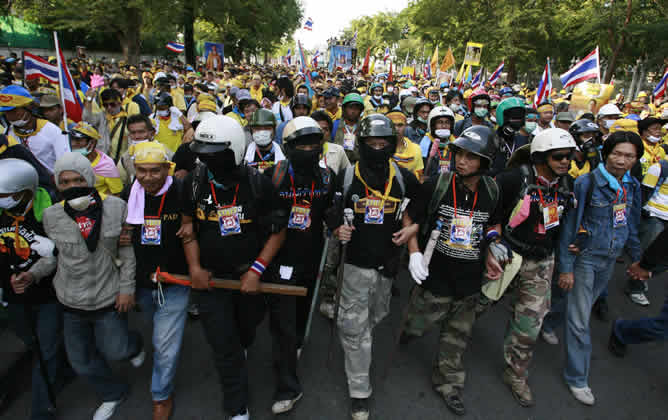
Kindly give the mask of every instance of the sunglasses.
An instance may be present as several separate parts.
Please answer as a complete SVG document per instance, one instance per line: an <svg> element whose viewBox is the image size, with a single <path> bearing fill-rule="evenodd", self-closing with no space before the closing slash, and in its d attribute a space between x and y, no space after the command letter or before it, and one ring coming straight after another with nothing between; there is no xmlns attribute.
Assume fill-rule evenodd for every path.
<svg viewBox="0 0 668 420"><path fill-rule="evenodd" d="M566 159L567 160L571 160L572 158L573 153L572 152L569 152L565 153L556 153L551 155L551 159L555 161L561 161Z"/></svg>

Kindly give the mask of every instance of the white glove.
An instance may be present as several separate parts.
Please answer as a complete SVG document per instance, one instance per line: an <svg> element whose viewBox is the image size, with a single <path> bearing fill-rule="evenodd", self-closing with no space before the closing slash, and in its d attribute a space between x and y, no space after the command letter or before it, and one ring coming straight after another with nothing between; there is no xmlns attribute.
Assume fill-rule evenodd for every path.
<svg viewBox="0 0 668 420"><path fill-rule="evenodd" d="M512 255L510 251L503 243L499 242L493 242L489 244L489 250L500 265L504 266L512 260Z"/></svg>
<svg viewBox="0 0 668 420"><path fill-rule="evenodd" d="M427 278L429 274L428 267L425 267L423 260L423 254L420 252L414 252L410 254L409 265L409 271L412 277L417 284L421 285L423 281Z"/></svg>

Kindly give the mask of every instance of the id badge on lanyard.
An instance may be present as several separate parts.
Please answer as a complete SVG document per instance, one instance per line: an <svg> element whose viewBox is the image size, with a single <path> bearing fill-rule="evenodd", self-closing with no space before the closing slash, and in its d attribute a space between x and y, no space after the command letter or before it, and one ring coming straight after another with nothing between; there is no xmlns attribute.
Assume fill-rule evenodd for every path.
<svg viewBox="0 0 668 420"><path fill-rule="evenodd" d="M289 229L306 230L310 227L310 206L306 205L296 205L296 204L292 206L289 218L288 227Z"/></svg>
<svg viewBox="0 0 668 420"><path fill-rule="evenodd" d="M616 228L626 226L627 222L626 215L626 203L619 204L613 205L613 227Z"/></svg>
<svg viewBox="0 0 668 420"><path fill-rule="evenodd" d="M384 209L383 200L375 198L367 197L366 201L364 224L383 224L384 220Z"/></svg>
<svg viewBox="0 0 668 420"><path fill-rule="evenodd" d="M555 227L559 226L559 212L557 202L553 201L542 208L543 216L543 223L545 230L548 230Z"/></svg>
<svg viewBox="0 0 668 420"><path fill-rule="evenodd" d="M161 245L161 221L160 217L151 217L147 216L144 218L144 222L141 228L141 245Z"/></svg>
<svg viewBox="0 0 668 420"><path fill-rule="evenodd" d="M343 142L343 146L344 150L353 150L354 148L356 138L354 133L345 133L344 135Z"/></svg>
<svg viewBox="0 0 668 420"><path fill-rule="evenodd" d="M439 151L439 172L442 173L448 172L450 169L450 162L451 157L447 149L443 151Z"/></svg>
<svg viewBox="0 0 668 420"><path fill-rule="evenodd" d="M219 221L221 236L225 236L237 234L241 234L241 228L239 216L237 207L232 205L228 206L224 206L217 209L217 213Z"/></svg>
<svg viewBox="0 0 668 420"><path fill-rule="evenodd" d="M472 218L468 216L458 216L452 219L448 244L453 247L467 249L471 249L472 247L471 243L472 229Z"/></svg>

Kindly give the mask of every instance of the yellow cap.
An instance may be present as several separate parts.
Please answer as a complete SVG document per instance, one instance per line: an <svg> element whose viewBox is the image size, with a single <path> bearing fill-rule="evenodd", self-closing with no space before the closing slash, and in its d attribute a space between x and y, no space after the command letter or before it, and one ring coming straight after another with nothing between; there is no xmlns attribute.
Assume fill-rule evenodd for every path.
<svg viewBox="0 0 668 420"><path fill-rule="evenodd" d="M648 96L646 92L644 91L640 91L637 96L637 99L643 98Z"/></svg>
<svg viewBox="0 0 668 420"><path fill-rule="evenodd" d="M74 126L70 131L75 131L98 141L101 137L98 132L93 126L86 122L82 121Z"/></svg>
<svg viewBox="0 0 668 420"><path fill-rule="evenodd" d="M173 175L175 167L175 163L170 161L165 146L156 141L146 141L148 142L137 143L130 146L128 152L135 164L158 164L165 163L169 164L170 169L169 171L169 175Z"/></svg>
<svg viewBox="0 0 668 420"><path fill-rule="evenodd" d="M198 102L198 111L207 110L214 112L216 112L216 106L215 104L212 100L206 99Z"/></svg>
<svg viewBox="0 0 668 420"><path fill-rule="evenodd" d="M630 119L626 118L622 118L615 121L609 130L611 134L618 131L625 131L634 132L635 134L639 134L638 128L637 121Z"/></svg>

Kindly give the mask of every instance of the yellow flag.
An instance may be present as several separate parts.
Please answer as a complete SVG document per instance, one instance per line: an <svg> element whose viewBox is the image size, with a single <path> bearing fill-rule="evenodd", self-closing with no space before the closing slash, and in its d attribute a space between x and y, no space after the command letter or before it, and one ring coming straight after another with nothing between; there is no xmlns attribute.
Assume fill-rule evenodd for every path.
<svg viewBox="0 0 668 420"><path fill-rule="evenodd" d="M440 71L443 72L447 71L449 68L455 65L455 59L452 51L450 47L449 46L448 50L440 67Z"/></svg>
<svg viewBox="0 0 668 420"><path fill-rule="evenodd" d="M464 73L466 66L463 62L462 64L455 80L457 82L459 82L462 78L464 75Z"/></svg>
<svg viewBox="0 0 668 420"><path fill-rule="evenodd" d="M373 74L374 72L375 64L376 62L375 58L374 58L371 65L369 70L369 74Z"/></svg>
<svg viewBox="0 0 668 420"><path fill-rule="evenodd" d="M436 77L436 72L438 68L438 64L437 63L439 58L438 45L437 45L433 53L430 63L432 77Z"/></svg>

